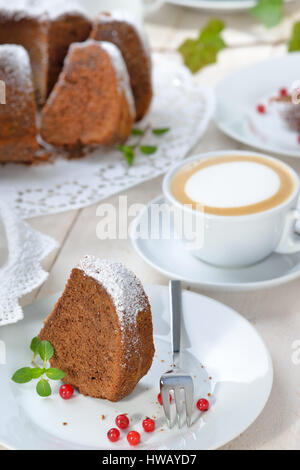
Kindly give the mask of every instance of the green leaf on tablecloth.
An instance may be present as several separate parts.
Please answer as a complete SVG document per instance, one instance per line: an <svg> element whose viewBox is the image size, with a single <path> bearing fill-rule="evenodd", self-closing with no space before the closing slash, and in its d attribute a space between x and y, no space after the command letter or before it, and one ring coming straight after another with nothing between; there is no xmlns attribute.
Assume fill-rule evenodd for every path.
<svg viewBox="0 0 300 470"><path fill-rule="evenodd" d="M221 33L225 26L224 22L218 19L211 19L205 26L197 39L186 39L181 45L178 50L183 57L185 65L189 68L192 73L196 73L204 67L217 61L218 54L222 49L226 48L226 44L222 38Z"/></svg>
<svg viewBox="0 0 300 470"><path fill-rule="evenodd" d="M292 34L288 44L288 51L291 52L299 51L300 49L300 22L296 22L293 26Z"/></svg>
<svg viewBox="0 0 300 470"><path fill-rule="evenodd" d="M259 19L267 28L271 28L279 24L283 17L283 0L260 0L257 5L253 7L250 11L253 15Z"/></svg>

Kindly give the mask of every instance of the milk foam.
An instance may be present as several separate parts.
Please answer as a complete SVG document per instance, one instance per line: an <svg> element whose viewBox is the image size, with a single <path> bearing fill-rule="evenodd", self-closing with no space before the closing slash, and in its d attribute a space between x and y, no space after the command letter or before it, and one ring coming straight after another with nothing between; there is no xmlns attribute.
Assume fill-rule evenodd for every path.
<svg viewBox="0 0 300 470"><path fill-rule="evenodd" d="M280 187L280 179L277 173L268 166L254 162L245 161L241 162L233 161L218 164L203 168L198 171L191 176L186 183L185 188L185 192L188 197L195 202L207 206L219 208L232 208L252 205L268 199L277 193Z"/></svg>

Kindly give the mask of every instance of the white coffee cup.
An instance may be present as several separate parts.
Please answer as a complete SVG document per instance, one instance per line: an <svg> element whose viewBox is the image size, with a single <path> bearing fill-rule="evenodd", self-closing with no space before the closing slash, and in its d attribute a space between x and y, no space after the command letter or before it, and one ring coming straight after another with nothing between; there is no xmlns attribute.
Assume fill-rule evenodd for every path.
<svg viewBox="0 0 300 470"><path fill-rule="evenodd" d="M136 17L141 22L146 15L155 11L164 3L163 0L80 0L82 4L91 16L96 16L99 12L104 11L122 10L126 10Z"/></svg>
<svg viewBox="0 0 300 470"><path fill-rule="evenodd" d="M190 243L194 235L186 232L187 226L183 232L182 240L187 250L196 257L210 264L225 267L240 267L252 265L264 259L273 252L284 253L292 253L300 251L300 237L294 232L295 222L300 219L300 213L296 210L299 193L299 178L292 168L280 162L294 179L295 183L294 190L291 196L281 204L267 210L247 215L230 216L205 213L194 209L179 202L172 193L171 184L175 174L183 167L190 162L213 157L232 156L247 156L251 155L278 162L278 160L268 156L250 151L238 151L221 151L202 154L188 159L178 164L167 173L163 182L163 190L166 200L175 212L181 216L175 219L182 221L187 220L190 215L193 219L193 227L198 227L202 232L199 236L200 243Z"/></svg>

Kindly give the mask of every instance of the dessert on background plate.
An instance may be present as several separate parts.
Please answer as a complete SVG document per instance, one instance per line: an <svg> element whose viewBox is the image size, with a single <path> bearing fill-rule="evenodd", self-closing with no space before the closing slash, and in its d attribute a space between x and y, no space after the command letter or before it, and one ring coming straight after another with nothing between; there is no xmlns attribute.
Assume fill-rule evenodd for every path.
<svg viewBox="0 0 300 470"><path fill-rule="evenodd" d="M62 370L65 374L64 381L78 389L82 394L97 398L103 398L115 402L130 394L142 377L146 375L151 366L154 354L152 316L149 301L140 282L133 273L120 264L106 261L87 256L73 270L64 292L51 313L39 335L40 341L47 340L53 345L55 353L50 360L51 366Z"/></svg>
<svg viewBox="0 0 300 470"><path fill-rule="evenodd" d="M293 102L292 97L292 92L285 87L280 88L280 89L265 96L257 103L253 107L247 114L247 125L250 131L259 137L263 142L292 150L300 150L300 105Z"/></svg>

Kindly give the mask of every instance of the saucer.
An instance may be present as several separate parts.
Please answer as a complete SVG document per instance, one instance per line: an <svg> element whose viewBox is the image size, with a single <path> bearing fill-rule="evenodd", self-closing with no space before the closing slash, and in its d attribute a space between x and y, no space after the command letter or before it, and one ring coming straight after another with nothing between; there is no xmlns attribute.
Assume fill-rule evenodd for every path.
<svg viewBox="0 0 300 470"><path fill-rule="evenodd" d="M169 278L179 279L193 286L217 290L248 291L277 286L300 277L300 252L288 255L274 253L261 262L251 266L242 268L222 268L210 265L194 257L185 250L182 242L175 237L172 217L169 231L170 239L162 239L160 226L155 234L155 239L148 237L139 237L141 227L150 227L150 211L152 204L158 205L162 214L166 210L164 206L165 202L164 197L160 196L149 203L135 220L131 232L131 237L134 248L145 261L154 268Z"/></svg>
<svg viewBox="0 0 300 470"><path fill-rule="evenodd" d="M296 71L300 60L300 53L294 52L282 57L268 60L237 70L218 83L216 90L217 105L215 115L215 123L223 132L232 138L248 146L255 147L271 155L277 154L300 158L300 145L297 139L297 132L287 131L283 120L278 121L271 113L267 112L263 115L259 115L256 110L257 105L263 103L272 92L276 92L282 88L290 89L299 78Z"/></svg>
<svg viewBox="0 0 300 470"><path fill-rule="evenodd" d="M238 436L249 427L263 410L272 389L273 375L272 359L264 343L252 325L232 309L207 297L183 290L182 303L183 316L182 353L182 366L194 376L195 400L206 396L212 405L207 412L201 414L194 405L192 428L174 426L169 431L162 409L157 400L160 375L170 367L171 357L169 315L169 292L167 286L145 286L152 310L156 354L150 371L139 383L132 394L117 403L86 397L76 392L71 400L61 400L58 391L60 383L51 382L53 393L49 398L40 398L35 391L35 382L19 385L12 382L11 377L15 370L31 362L32 356L29 346L31 339L38 333L46 317L51 311L59 294L35 303L25 308L23 321L0 329L1 342L6 346L6 364L0 364L0 443L17 450L130 450L126 437L127 432L133 430L140 432L141 441L137 449L178 450L211 450L219 448ZM127 412L130 422L128 431L122 432L118 443L109 443L106 432L115 425L116 415ZM146 434L141 426L146 415L156 420L155 432ZM173 402L171 410L175 416L175 407Z"/></svg>

